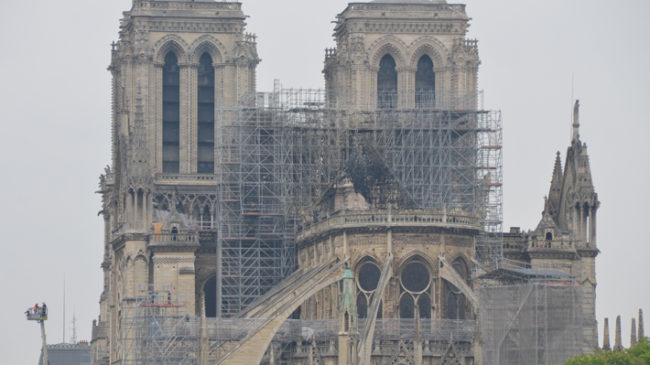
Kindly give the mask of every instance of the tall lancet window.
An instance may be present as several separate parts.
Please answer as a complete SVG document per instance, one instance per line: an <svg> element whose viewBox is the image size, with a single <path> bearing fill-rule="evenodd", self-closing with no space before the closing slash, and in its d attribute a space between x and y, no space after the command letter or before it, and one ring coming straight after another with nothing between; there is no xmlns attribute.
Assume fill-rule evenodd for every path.
<svg viewBox="0 0 650 365"><path fill-rule="evenodd" d="M179 80L180 76L177 57L173 52L169 52L165 58L165 63L163 69L163 85L162 96L163 100L162 123L163 130L162 137L162 147L163 172L172 173L179 173L179 135L180 117Z"/></svg>
<svg viewBox="0 0 650 365"><path fill-rule="evenodd" d="M397 105L397 74L395 61L391 55L387 54L381 59L377 78L377 107L381 109L386 109L395 108Z"/></svg>
<svg viewBox="0 0 650 365"><path fill-rule="evenodd" d="M433 107L435 104L435 74L433 69L434 65L430 57L424 54L419 60L415 77L415 97L416 107L420 108Z"/></svg>
<svg viewBox="0 0 650 365"><path fill-rule="evenodd" d="M215 119L214 110L215 106L214 97L214 72L213 61L209 54L205 53L200 57L200 64L198 70L198 88L197 92L198 104L197 112L198 116L198 126L197 131L198 135L197 168L198 173L214 173L214 125Z"/></svg>

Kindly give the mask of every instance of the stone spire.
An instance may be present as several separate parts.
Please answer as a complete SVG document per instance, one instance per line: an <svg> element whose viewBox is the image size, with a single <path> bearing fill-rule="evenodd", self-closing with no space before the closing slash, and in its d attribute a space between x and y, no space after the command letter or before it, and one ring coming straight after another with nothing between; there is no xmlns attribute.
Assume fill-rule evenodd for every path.
<svg viewBox="0 0 650 365"><path fill-rule="evenodd" d="M562 190L562 176L563 178L561 161L560 154L559 150L556 155L553 171L550 189L546 202L544 210L553 217L554 221L558 223L557 215L558 215Z"/></svg>
<svg viewBox="0 0 650 365"><path fill-rule="evenodd" d="M608 318L604 318L604 330L603 345L602 349L608 351L612 350L611 349L610 345L609 326Z"/></svg>
<svg viewBox="0 0 650 365"><path fill-rule="evenodd" d="M643 313L642 309L639 309L638 320L638 339L640 340L644 338L644 328Z"/></svg>
<svg viewBox="0 0 650 365"><path fill-rule="evenodd" d="M616 317L615 340L615 344L613 350L616 351L622 351L623 349L621 337L621 317L620 315Z"/></svg>
<svg viewBox="0 0 650 365"><path fill-rule="evenodd" d="M637 337L636 322L635 318L632 318L631 321L631 329L630 346L634 346L637 342Z"/></svg>
<svg viewBox="0 0 650 365"><path fill-rule="evenodd" d="M573 116L573 132L572 141L577 142L579 142L579 126L580 128L579 119L579 106L580 108L579 100L576 100L574 105Z"/></svg>

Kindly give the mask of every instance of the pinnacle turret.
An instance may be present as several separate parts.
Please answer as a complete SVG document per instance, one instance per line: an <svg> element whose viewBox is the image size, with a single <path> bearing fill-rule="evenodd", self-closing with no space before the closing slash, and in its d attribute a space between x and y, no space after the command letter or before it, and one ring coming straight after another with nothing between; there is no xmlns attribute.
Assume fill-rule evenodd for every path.
<svg viewBox="0 0 650 365"><path fill-rule="evenodd" d="M623 350L621 334L621 317L620 315L616 318L615 339L615 344L613 350L616 351L621 351Z"/></svg>
<svg viewBox="0 0 650 365"><path fill-rule="evenodd" d="M544 211L553 217L554 221L558 224L558 214L560 206L560 202L562 191L562 183L563 177L561 159L559 150L556 155L553 171L550 189L549 191L548 198L545 205Z"/></svg>
<svg viewBox="0 0 650 365"><path fill-rule="evenodd" d="M604 318L604 326L603 341L603 345L602 349L607 351L611 350L610 341L609 329L609 325L608 318Z"/></svg>
<svg viewBox="0 0 650 365"><path fill-rule="evenodd" d="M580 128L579 119L579 106L580 108L579 100L576 100L574 105L573 116L573 126L572 124L573 129L572 144L580 141L579 134L579 126Z"/></svg>
<svg viewBox="0 0 650 365"><path fill-rule="evenodd" d="M643 333L643 310L641 309L639 309L639 335L638 337L640 341L643 337L645 337L645 333Z"/></svg>

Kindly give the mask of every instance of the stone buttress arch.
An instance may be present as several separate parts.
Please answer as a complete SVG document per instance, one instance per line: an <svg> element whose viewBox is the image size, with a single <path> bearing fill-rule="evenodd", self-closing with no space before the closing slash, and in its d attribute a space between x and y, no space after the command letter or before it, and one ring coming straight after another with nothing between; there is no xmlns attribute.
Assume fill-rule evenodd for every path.
<svg viewBox="0 0 650 365"><path fill-rule="evenodd" d="M288 317L304 302L326 287L338 282L343 279L344 265L348 260L340 260L333 265L331 269L325 271L293 288L294 296L279 295L284 299L274 305L273 296L266 299L262 312L250 312L242 318L253 318L248 315L256 315L256 317L265 319L258 329L250 332L251 334L235 345L232 351L221 358L216 364L257 364L261 362L263 356L271 342L273 335L277 332Z"/></svg>

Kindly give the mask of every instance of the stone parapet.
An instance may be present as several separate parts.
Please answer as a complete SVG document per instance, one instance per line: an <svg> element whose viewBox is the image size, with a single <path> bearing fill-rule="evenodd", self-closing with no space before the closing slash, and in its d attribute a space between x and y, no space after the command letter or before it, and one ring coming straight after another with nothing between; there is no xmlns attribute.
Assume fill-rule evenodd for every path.
<svg viewBox="0 0 650 365"><path fill-rule="evenodd" d="M393 212L381 210L371 211L349 212L343 211L329 217L322 221L305 225L299 228L300 232L297 237L298 242L308 240L322 235L333 230L348 229L358 229L397 228L402 227L413 228L459 229L479 232L480 228L480 222L478 218L463 212L456 213L439 211L402 210Z"/></svg>

